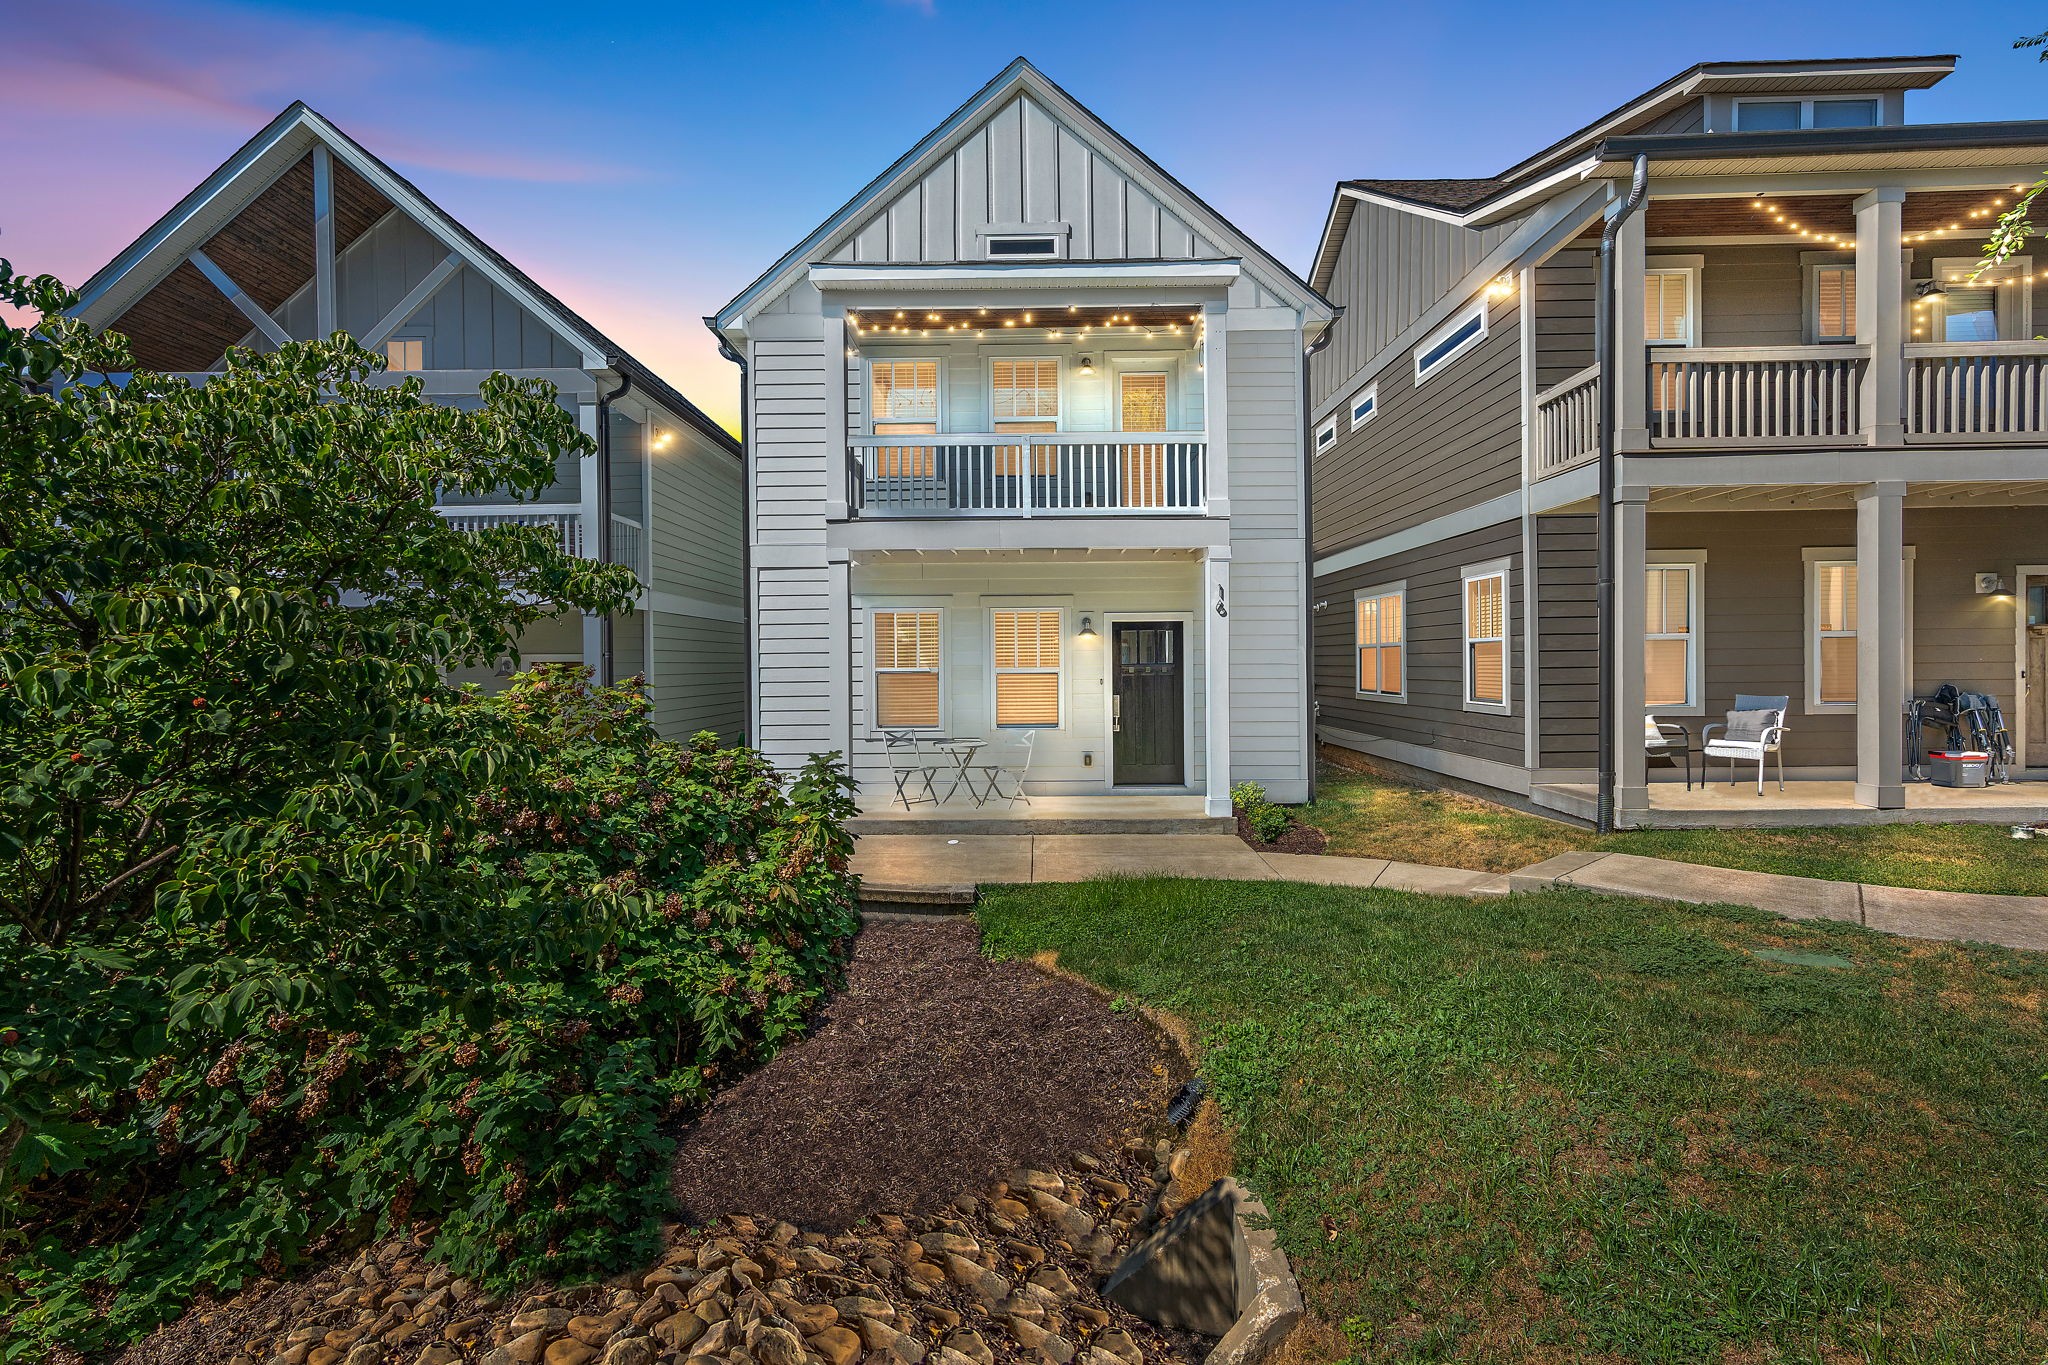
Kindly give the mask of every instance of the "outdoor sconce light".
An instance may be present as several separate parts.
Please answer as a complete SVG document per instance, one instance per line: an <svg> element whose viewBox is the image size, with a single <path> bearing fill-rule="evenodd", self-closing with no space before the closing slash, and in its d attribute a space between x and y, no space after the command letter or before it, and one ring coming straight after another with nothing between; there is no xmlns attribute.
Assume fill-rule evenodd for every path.
<svg viewBox="0 0 2048 1365"><path fill-rule="evenodd" d="M1091 357L1085 354L1079 357L1079 374L1085 377L1094 375L1094 369Z"/></svg>
<svg viewBox="0 0 2048 1365"><path fill-rule="evenodd" d="M1976 592L1980 595L2002 595L2010 591L2001 575L1995 572L1980 572L1975 575Z"/></svg>
<svg viewBox="0 0 2048 1365"><path fill-rule="evenodd" d="M1084 615L1081 619L1080 626L1077 637L1079 641L1090 644L1094 643L1099 637L1092 624L1092 618L1088 615Z"/></svg>
<svg viewBox="0 0 2048 1365"><path fill-rule="evenodd" d="M1490 297L1499 299L1511 296L1515 291L1516 286L1514 278L1511 274L1503 273L1490 283L1487 291Z"/></svg>

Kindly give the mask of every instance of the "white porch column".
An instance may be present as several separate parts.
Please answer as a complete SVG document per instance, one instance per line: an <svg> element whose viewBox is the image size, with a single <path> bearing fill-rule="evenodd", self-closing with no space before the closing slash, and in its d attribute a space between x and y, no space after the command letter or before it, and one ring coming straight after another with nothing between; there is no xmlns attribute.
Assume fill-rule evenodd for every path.
<svg viewBox="0 0 2048 1365"><path fill-rule="evenodd" d="M1232 810L1229 790L1231 782L1230 759L1231 697L1230 679L1231 635L1229 626L1231 549L1227 546L1212 546L1205 557L1201 611L1205 627L1206 777L1205 788L1205 814L1212 817L1228 817Z"/></svg>
<svg viewBox="0 0 2048 1365"><path fill-rule="evenodd" d="M1647 487L1626 484L1615 492L1616 540L1615 619L1608 626L1615 631L1615 710L1610 722L1615 726L1616 764L1615 812L1617 825L1625 827L1641 824L1649 809L1646 747L1643 740L1646 703L1645 675Z"/></svg>
<svg viewBox="0 0 2048 1365"><path fill-rule="evenodd" d="M1207 452L1204 473L1205 504L1209 515L1222 517L1230 514L1230 492L1228 476L1228 310L1225 301L1212 301L1203 305L1204 333L1203 360L1204 406Z"/></svg>
<svg viewBox="0 0 2048 1365"><path fill-rule="evenodd" d="M827 749L839 751L851 769L853 765L853 689L851 685L853 668L850 579L850 550L830 547L827 551L827 605L828 619L826 651L833 672L843 684L832 699L827 722Z"/></svg>
<svg viewBox="0 0 2048 1365"><path fill-rule="evenodd" d="M1614 328L1617 375L1608 378L1617 385L1615 448L1622 453L1645 451L1649 448L1647 409L1648 365L1644 304L1644 287L1646 264L1646 205L1624 222L1615 242L1615 307Z"/></svg>
<svg viewBox="0 0 2048 1365"><path fill-rule="evenodd" d="M1903 188L1887 187L1871 191L1855 201L1856 230L1855 271L1857 342L1871 350L1860 392L1864 438L1869 445L1897 446L1903 443L1903 352L1906 279L1902 238Z"/></svg>
<svg viewBox="0 0 2048 1365"><path fill-rule="evenodd" d="M1862 486L1856 494L1857 636L1857 767L1854 795L1860 805L1893 810L1905 806L1904 777L1903 703L1905 699L1906 586L1903 535L1903 500L1907 485L1902 481L1886 481Z"/></svg>

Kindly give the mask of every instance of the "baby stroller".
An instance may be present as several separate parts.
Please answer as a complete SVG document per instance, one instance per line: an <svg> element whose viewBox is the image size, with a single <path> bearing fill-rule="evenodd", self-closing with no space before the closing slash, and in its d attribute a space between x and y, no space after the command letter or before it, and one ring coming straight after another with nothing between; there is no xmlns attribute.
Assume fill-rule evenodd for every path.
<svg viewBox="0 0 2048 1365"><path fill-rule="evenodd" d="M1932 729L1941 735L1947 750L1981 752L1988 756L1988 780L1993 783L2011 782L2011 770L2017 761L2016 749L1996 699L1989 694L1962 691L1951 684L1943 684L1931 698L1915 699L1907 704L1912 776L1916 779L1926 778L1924 730Z"/></svg>

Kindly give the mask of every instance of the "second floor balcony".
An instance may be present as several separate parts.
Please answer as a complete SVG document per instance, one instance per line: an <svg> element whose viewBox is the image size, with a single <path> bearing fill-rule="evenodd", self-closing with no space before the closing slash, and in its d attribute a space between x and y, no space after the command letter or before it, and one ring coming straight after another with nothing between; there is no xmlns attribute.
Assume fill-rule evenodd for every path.
<svg viewBox="0 0 2048 1365"><path fill-rule="evenodd" d="M1037 433L1026 438L1000 433L853 437L848 466L848 508L856 516L1034 516L1201 514L1205 509L1206 437L1200 432Z"/></svg>

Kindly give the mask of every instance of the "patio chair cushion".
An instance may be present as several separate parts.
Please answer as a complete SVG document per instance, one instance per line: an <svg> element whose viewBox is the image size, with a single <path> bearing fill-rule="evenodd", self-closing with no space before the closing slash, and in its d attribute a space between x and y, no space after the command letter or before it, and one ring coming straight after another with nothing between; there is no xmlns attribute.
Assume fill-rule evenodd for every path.
<svg viewBox="0 0 2048 1365"><path fill-rule="evenodd" d="M1781 724L1781 712L1774 710L1738 710L1729 712L1723 738L1725 742L1756 745L1762 741L1766 731Z"/></svg>
<svg viewBox="0 0 2048 1365"><path fill-rule="evenodd" d="M1744 741L1720 739L1708 741L1704 749L1706 756L1713 758L1737 758L1747 760L1760 760L1766 751L1764 744L1759 740Z"/></svg>

